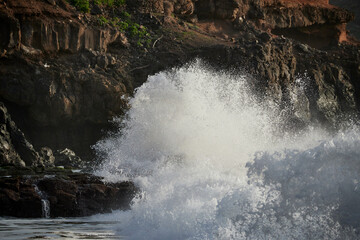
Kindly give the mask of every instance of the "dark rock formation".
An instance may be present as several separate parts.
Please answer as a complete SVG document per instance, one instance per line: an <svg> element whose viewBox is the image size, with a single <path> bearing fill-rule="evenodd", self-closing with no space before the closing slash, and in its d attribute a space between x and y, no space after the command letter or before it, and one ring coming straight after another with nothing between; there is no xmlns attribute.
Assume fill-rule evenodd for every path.
<svg viewBox="0 0 360 240"><path fill-rule="evenodd" d="M260 79L255 83L260 94L268 94L283 106L294 105L294 110L287 112L291 119L299 119L303 122L317 120L333 125L342 113L359 110L359 58L358 43L349 41L346 32L346 23L354 17L350 12L331 5L327 1L301 0L227 0L223 1L207 0L139 0L127 1L127 6L120 9L110 9L98 6L87 14L79 13L65 1L55 0L55 5L39 0L25 1L15 0L11 1L0 1L0 27L3 31L0 37L0 98L6 105L14 120L37 149L47 145L53 149L72 148L82 159L91 158L90 145L94 144L112 126L109 120L125 113L128 107L126 98L133 94L134 89L146 81L148 75L186 62L197 56L206 58L214 65L244 70ZM131 20L147 27L152 37L151 45L141 48L130 40L131 34L125 35L110 24L100 26L98 22L99 14L120 18L125 10L131 13ZM308 80L306 91L295 84L298 74L307 74ZM217 56L221 56L223 61L218 61Z"/></svg>
<svg viewBox="0 0 360 240"><path fill-rule="evenodd" d="M246 71L258 79L252 82L262 98L270 98L284 108L286 119L304 124L318 121L333 128L338 127L338 123L347 118L346 113L357 113L360 109L360 93L359 89L360 69L360 52L358 46L342 46L326 51L320 51L303 44L295 42L285 38L273 38L267 41L262 41L261 33L253 31L254 38L244 36L239 46L231 48L220 46L201 50L199 56L206 59L216 68L234 69L239 66L246 66ZM258 43L253 43L254 39L258 39Z"/></svg>
<svg viewBox="0 0 360 240"><path fill-rule="evenodd" d="M55 162L56 166L63 166L73 168L85 168L85 162L81 160L81 158L76 155L72 150L65 148L66 149L56 151L55 154L56 161Z"/></svg>
<svg viewBox="0 0 360 240"><path fill-rule="evenodd" d="M57 150L54 155L51 148L47 147L42 147L38 153L26 138L24 134L11 119L11 117L3 103L0 101L0 166L37 167L45 167L47 168L57 166L64 166L70 168L83 168L87 167L85 161L82 161L71 149Z"/></svg>
<svg viewBox="0 0 360 240"><path fill-rule="evenodd" d="M62 165L68 167L86 167L84 162L72 151L68 149L61 151L56 151L55 158L50 148L44 146L38 153L27 140L24 135L11 119L9 114L3 103L0 102L0 216L27 217L44 217L44 204L49 202L51 217L77 217L109 212L116 209L128 209L136 191L135 187L131 182L113 183L106 183L102 182L101 178L85 174L75 174L70 170L65 170L62 168L50 168L56 165Z"/></svg>
<svg viewBox="0 0 360 240"><path fill-rule="evenodd" d="M89 145L95 142L89 142L87 139L98 138L104 124L114 116L123 113L127 106L123 96L127 96L127 84L131 88L121 72L117 69L123 62L113 55L92 51L72 56L66 55L57 59L49 59L45 62L44 57L24 60L14 56L7 58L0 59L0 95L8 102L14 103L16 106L8 105L20 128L29 130L25 132L33 142L37 148L47 145L54 149L67 147L61 143L67 142L74 142L77 150L81 144ZM39 143L36 139L47 139ZM74 135L80 136L74 140Z"/></svg>
<svg viewBox="0 0 360 240"><path fill-rule="evenodd" d="M0 214L2 216L27 217L42 217L42 207L41 200L40 196L36 192L32 182L27 179L23 179L20 177L16 177L14 178L1 178L0 181L0 203L1 201Z"/></svg>
<svg viewBox="0 0 360 240"><path fill-rule="evenodd" d="M50 217L76 217L87 216L99 213L107 213L117 209L128 209L131 201L137 191L134 185L130 182L112 183L103 183L100 178L83 174L65 174L67 175L49 176L41 177L37 175L30 177L0 177L0 216L27 217L43 217L43 206L42 200L48 200L50 209Z"/></svg>
<svg viewBox="0 0 360 240"><path fill-rule="evenodd" d="M55 157L54 157L52 149L47 147L44 147L40 149L39 154L40 156L43 160L45 167L54 167L55 165Z"/></svg>
<svg viewBox="0 0 360 240"><path fill-rule="evenodd" d="M2 102L0 102L0 165L28 166L42 166L43 162L39 155L35 150L30 142L27 140L22 132L11 119L10 115L8 113L6 108Z"/></svg>
<svg viewBox="0 0 360 240"><path fill-rule="evenodd" d="M0 2L0 27L3 31L0 37L0 56L4 55L0 60L0 98L9 103L8 107L13 114L22 129L29 129L26 133L33 141L37 149L46 144L55 149L67 147L61 144L66 141L90 144L86 139L98 137L103 124L116 115L121 114L126 107L126 103L121 99L127 90L120 72L114 70L106 73L102 70L124 64L116 58L105 53L110 43L119 46L126 46L126 36L115 28L99 26L95 23L90 23L86 15L80 14L65 1L55 1L55 6L43 1L29 1L13 0L15 1ZM65 54L63 58L48 58L43 54L56 54L72 53L76 55L69 55ZM50 144L37 143L39 138L49 140ZM71 139L75 130L81 139ZM62 129L51 132L62 121ZM92 130L94 125L100 123L98 129Z"/></svg>

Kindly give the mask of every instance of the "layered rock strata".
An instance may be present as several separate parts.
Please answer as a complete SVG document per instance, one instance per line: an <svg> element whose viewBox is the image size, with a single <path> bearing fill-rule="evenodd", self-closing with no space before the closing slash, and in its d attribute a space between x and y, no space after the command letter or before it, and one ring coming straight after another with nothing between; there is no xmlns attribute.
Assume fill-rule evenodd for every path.
<svg viewBox="0 0 360 240"><path fill-rule="evenodd" d="M69 6L64 0L54 1L56 5L52 5L45 1L38 1L32 0L28 1L16 0L4 1L0 4L0 18L2 34L0 38L0 46L2 50L10 51L14 49L20 49L29 54L39 54L43 51L48 52L64 51L75 52L85 49L100 51L105 51L109 43L117 41L123 41L124 36L120 32L113 29L103 29L86 25L86 16L77 14L74 9Z"/></svg>

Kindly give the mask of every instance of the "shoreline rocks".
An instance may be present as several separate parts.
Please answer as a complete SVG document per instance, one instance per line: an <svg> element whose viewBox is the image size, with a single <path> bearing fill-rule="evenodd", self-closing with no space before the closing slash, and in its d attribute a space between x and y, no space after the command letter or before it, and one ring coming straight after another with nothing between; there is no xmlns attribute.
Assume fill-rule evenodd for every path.
<svg viewBox="0 0 360 240"><path fill-rule="evenodd" d="M125 210L130 207L130 203L138 190L132 182L105 183L102 178L85 173L81 173L83 169L90 166L80 159L74 152L69 149L60 150L53 153L51 149L47 147L42 147L38 153L12 120L4 104L0 101L0 216L6 216L27 218L50 217L78 217L87 216L100 213L107 213L119 209Z"/></svg>
<svg viewBox="0 0 360 240"><path fill-rule="evenodd" d="M6 216L26 218L37 218L44 217L44 201L46 201L49 209L48 216L52 217L79 217L88 216L101 213L108 213L114 210L126 210L130 208L131 201L138 190L132 182L107 183L103 182L102 178L87 174L81 173L75 173L58 169L49 169L41 174L4 176L0 177L0 216ZM22 171L16 170L18 173ZM27 173L31 173L29 169ZM26 173L25 169L22 173Z"/></svg>

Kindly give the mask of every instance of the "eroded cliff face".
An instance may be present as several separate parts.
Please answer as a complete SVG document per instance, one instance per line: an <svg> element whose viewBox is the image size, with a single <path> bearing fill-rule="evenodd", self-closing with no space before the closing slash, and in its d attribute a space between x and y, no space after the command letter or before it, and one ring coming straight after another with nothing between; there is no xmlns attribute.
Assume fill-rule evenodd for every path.
<svg viewBox="0 0 360 240"><path fill-rule="evenodd" d="M45 1L36 1L32 0L28 1L13 0L11 1L3 1L0 5L0 21L2 22L1 29L3 33L0 38L0 44L1 48L6 50L21 49L26 53L35 54L39 54L43 51L47 52L68 51L73 53L85 49L99 51L106 51L108 44L117 41L122 41L123 36L120 32L113 29L102 29L86 24L86 16L79 14L65 1L55 1L51 4Z"/></svg>
<svg viewBox="0 0 360 240"><path fill-rule="evenodd" d="M263 34L254 32L252 37L248 36L241 40L241 45L231 49L220 47L208 49L208 53L201 55L216 66L231 70L239 66L246 66L246 71L257 78L253 82L254 88L260 91L263 100L272 99L283 107L287 119L294 126L300 127L309 122L318 122L333 128L339 127L339 123L350 117L354 117L359 110L359 106L360 52L358 47L348 46L343 46L331 51L323 51L312 49L307 45L284 38L271 39L254 44L255 39L262 38Z"/></svg>
<svg viewBox="0 0 360 240"><path fill-rule="evenodd" d="M138 0L130 1L120 9L108 9L104 7L95 13L82 14L64 0L44 1L0 0L0 28L3 33L0 37L0 99L4 102L16 123L38 150L43 146L49 146L54 149L69 147L82 156L88 156L91 145L101 138L113 117L123 115L128 107L127 98L133 94L134 89L146 81L148 75L175 66L183 64L195 57L203 58L218 68L243 69L254 77L254 86L261 96L269 96L288 109L289 120L300 126L312 121L319 121L335 126L340 114L359 111L360 97L360 52L356 42L348 43L345 24L354 17L349 12L331 5L326 1L294 0L281 1L269 0L227 0L223 1L209 0L176 0L172 1L154 0ZM98 21L102 13L121 18L124 11L131 12L132 20L147 27L153 41L147 46L140 47L127 39L131 36L109 23L100 25ZM298 75L306 76L307 81L306 88L297 84Z"/></svg>
<svg viewBox="0 0 360 240"><path fill-rule="evenodd" d="M325 47L335 43L347 41L346 23L354 19L353 14L343 9L330 5L328 0L319 1L309 0L227 0L223 1L209 0L171 0L159 1L153 0L151 1L146 1L146 4L137 3L137 6L141 6L142 11L149 12L164 12L169 15L173 13L181 16L186 19L194 19L194 15L201 20L212 18L225 19L229 19L236 22L251 21L255 23L257 27L265 31L271 31L277 35L283 35L300 41L318 48ZM166 4L158 4L162 2Z"/></svg>
<svg viewBox="0 0 360 240"><path fill-rule="evenodd" d="M7 56L19 54L24 57L2 59L0 66L1 78L0 92L3 99L27 109L31 119L35 120L40 126L51 126L62 121L88 120L95 122L106 121L110 116L121 113L119 106L124 109L125 103L120 99L126 93L126 88L121 80L110 78L87 67L96 65L102 68L106 68L110 65L114 65L116 61L114 57L105 53L109 44L126 44L126 38L124 34L114 28L102 28L90 24L85 15L79 13L65 1L54 1L54 6L46 1L26 1L14 0L12 1L4 1L0 6L0 13L1 25L5 34L1 35L0 43L2 53Z"/></svg>
<svg viewBox="0 0 360 240"><path fill-rule="evenodd" d="M90 22L86 15L78 12L65 1L56 1L52 4L46 1L26 1L15 0L0 2L0 22L2 33L0 37L0 50L2 58L0 60L0 91L1 99L7 103L19 125L34 142L37 147L43 146L44 141L49 141L49 145L59 149L67 141L71 142L80 149L82 139L89 145L88 139L93 139L99 137L100 129L94 128L94 125L102 126L115 115L121 114L126 107L126 103L123 99L131 89L127 91L124 79L119 71L106 69L121 64L116 57L105 53L110 43L122 47L127 44L125 35L118 30L110 27L106 28ZM74 135L82 136L75 140ZM39 142L35 139L44 139Z"/></svg>

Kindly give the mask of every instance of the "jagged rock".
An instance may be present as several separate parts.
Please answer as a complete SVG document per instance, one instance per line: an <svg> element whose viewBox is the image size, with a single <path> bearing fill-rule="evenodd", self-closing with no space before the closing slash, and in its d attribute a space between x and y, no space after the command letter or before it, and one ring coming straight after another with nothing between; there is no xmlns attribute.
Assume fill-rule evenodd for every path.
<svg viewBox="0 0 360 240"><path fill-rule="evenodd" d="M254 89L259 92L259 96L266 96L278 103L286 109L293 109L285 114L289 116L289 122L296 118L300 125L315 121L319 121L326 125L336 128L338 122L345 119L349 113L355 113L359 111L359 103L360 89L358 84L353 84L350 79L360 79L360 71L356 71L360 57L360 52L356 50L357 46L345 46L332 53L317 50L305 45L297 43L285 38L276 38L269 41L260 41L255 44L254 39L261 39L257 32L252 32L253 37L243 37L241 44L246 47L228 48L219 46L204 50L201 55L216 68L220 69L225 68L231 69L237 66L246 66L248 72L258 79L253 81Z"/></svg>
<svg viewBox="0 0 360 240"><path fill-rule="evenodd" d="M74 151L71 150L66 148L66 149L61 150L57 150L54 155L55 157L55 165L58 166L72 167L79 168L83 168L85 167L85 163L81 160L81 158L76 155Z"/></svg>
<svg viewBox="0 0 360 240"><path fill-rule="evenodd" d="M39 155L35 150L30 142L26 139L24 135L11 119L4 104L0 101L0 165L33 166L43 166L41 159Z"/></svg>
<svg viewBox="0 0 360 240"><path fill-rule="evenodd" d="M107 213L119 209L129 209L131 201L138 189L130 182L108 183L104 183L101 178L89 175L81 174L71 174L63 176L47 177L34 176L30 177L16 177L0 178L0 216L27 217L36 218L43 217L42 200L48 200L50 207L50 217L78 217L87 216L100 213Z"/></svg>
<svg viewBox="0 0 360 240"><path fill-rule="evenodd" d="M3 103L0 103L0 165L8 165L25 166L25 164L16 151L12 143L9 131L7 126L9 121L11 121L9 118L8 112Z"/></svg>
<svg viewBox="0 0 360 240"><path fill-rule="evenodd" d="M26 164L28 166L37 166L42 165L40 156L39 155L35 150L32 145L25 137L21 130L17 128L14 122L10 122L9 127L10 125L10 137L15 149L21 158Z"/></svg>
<svg viewBox="0 0 360 240"><path fill-rule="evenodd" d="M54 167L55 165L55 157L53 156L53 152L51 148L47 147L44 147L40 149L39 154L42 159L43 163L45 167Z"/></svg>

